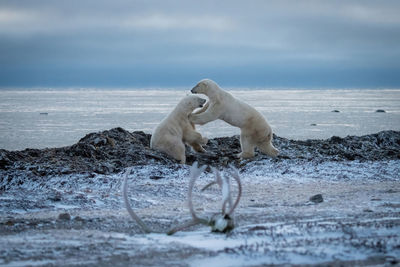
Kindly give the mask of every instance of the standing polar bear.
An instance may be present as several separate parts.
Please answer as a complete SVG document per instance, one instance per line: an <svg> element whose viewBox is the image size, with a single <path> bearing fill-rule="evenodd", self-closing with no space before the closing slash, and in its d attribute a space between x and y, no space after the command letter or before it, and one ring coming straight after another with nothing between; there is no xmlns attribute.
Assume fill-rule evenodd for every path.
<svg viewBox="0 0 400 267"><path fill-rule="evenodd" d="M179 102L175 108L154 130L150 142L150 147L165 153L180 161L180 163L185 164L186 160L185 151L185 143L189 144L196 152L205 152L204 148L200 145L204 145L208 142L207 138L203 138L200 133L196 132L194 125L189 121L188 116L197 108L202 108L206 100L193 95L190 95L185 97Z"/></svg>
<svg viewBox="0 0 400 267"><path fill-rule="evenodd" d="M256 146L261 152L273 157L277 156L279 152L272 144L272 130L261 113L246 103L234 97L230 94L219 87L213 80L206 79L199 82L191 91L192 93L199 94L205 94L210 99L202 109L190 115L189 119L192 123L202 125L217 119L221 119L228 123L241 129L240 140L242 152L238 156L242 158L249 158L254 157L254 150Z"/></svg>

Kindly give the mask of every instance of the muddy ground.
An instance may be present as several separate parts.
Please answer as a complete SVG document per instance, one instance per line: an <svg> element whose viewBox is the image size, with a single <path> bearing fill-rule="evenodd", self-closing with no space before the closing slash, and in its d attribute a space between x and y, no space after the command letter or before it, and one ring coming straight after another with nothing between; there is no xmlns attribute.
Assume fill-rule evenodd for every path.
<svg viewBox="0 0 400 267"><path fill-rule="evenodd" d="M0 149L0 266L70 266L74 265L99 266L254 266L295 264L300 265L362 266L369 265L394 265L400 262L400 132L387 131L365 136L335 137L325 140L296 141L275 136L274 144L281 152L279 157L272 159L260 154L252 160L240 161L234 155L240 151L238 136L211 139L206 147L208 153L196 154L187 149L188 165L195 161L217 167L223 171L230 162L239 169L243 185L243 196L235 215L236 228L229 234L212 234L207 226L196 226L169 237L162 233L191 219L186 205L189 166L183 166L167 156L149 149L150 135L140 132L128 132L119 127L108 131L89 134L72 146L39 150L8 151ZM213 178L210 172L202 174L195 191L195 206L199 214L208 215L219 210L220 192L216 187L202 193L198 190ZM156 233L144 234L128 215L121 197L121 183L127 167L133 167L128 176L130 201L137 213Z"/></svg>

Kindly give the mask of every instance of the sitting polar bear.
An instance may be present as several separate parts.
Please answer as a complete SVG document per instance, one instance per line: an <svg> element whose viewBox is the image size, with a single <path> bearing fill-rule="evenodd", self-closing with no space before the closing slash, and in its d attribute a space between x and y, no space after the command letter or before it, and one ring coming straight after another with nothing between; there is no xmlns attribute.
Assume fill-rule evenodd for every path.
<svg viewBox="0 0 400 267"><path fill-rule="evenodd" d="M199 82L191 91L192 93L199 94L205 94L210 99L202 109L190 115L189 119L192 123L202 125L217 119L221 119L228 123L241 129L240 141L242 151L238 156L242 158L249 158L254 157L254 150L256 146L261 152L273 157L277 156L279 152L272 144L272 129L266 121L262 114L252 107L223 90L212 80L205 79Z"/></svg>
<svg viewBox="0 0 400 267"><path fill-rule="evenodd" d="M186 160L185 151L185 143L189 144L196 152L205 152L204 148L200 145L204 145L208 142L207 138L203 138L200 133L196 132L195 129L194 124L190 123L188 116L197 108L201 108L206 101L206 100L193 95L190 95L185 97L180 101L172 112L155 128L150 141L150 148L164 152L176 159L180 161L180 163L185 164Z"/></svg>

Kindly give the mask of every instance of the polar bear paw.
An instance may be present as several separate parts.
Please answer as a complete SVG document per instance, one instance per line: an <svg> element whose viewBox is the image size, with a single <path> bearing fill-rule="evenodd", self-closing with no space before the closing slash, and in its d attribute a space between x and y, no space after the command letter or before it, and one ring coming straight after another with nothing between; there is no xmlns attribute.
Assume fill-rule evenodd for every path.
<svg viewBox="0 0 400 267"><path fill-rule="evenodd" d="M254 152L252 153L246 152L242 152L238 154L237 153L237 158L246 159L253 158L255 156Z"/></svg>
<svg viewBox="0 0 400 267"><path fill-rule="evenodd" d="M202 139L202 144L205 145L208 143L208 138L204 137Z"/></svg>

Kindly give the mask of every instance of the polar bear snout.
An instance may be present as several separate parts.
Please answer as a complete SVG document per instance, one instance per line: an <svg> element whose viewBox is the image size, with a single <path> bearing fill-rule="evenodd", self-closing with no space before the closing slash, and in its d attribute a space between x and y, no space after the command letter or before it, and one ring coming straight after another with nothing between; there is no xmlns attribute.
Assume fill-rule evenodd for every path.
<svg viewBox="0 0 400 267"><path fill-rule="evenodd" d="M191 89L191 93L195 94L199 93L197 92L198 86L197 84L196 86Z"/></svg>
<svg viewBox="0 0 400 267"><path fill-rule="evenodd" d="M205 94L207 86L207 83L206 83L202 81L200 81L196 86L192 88L191 92L194 94Z"/></svg>

